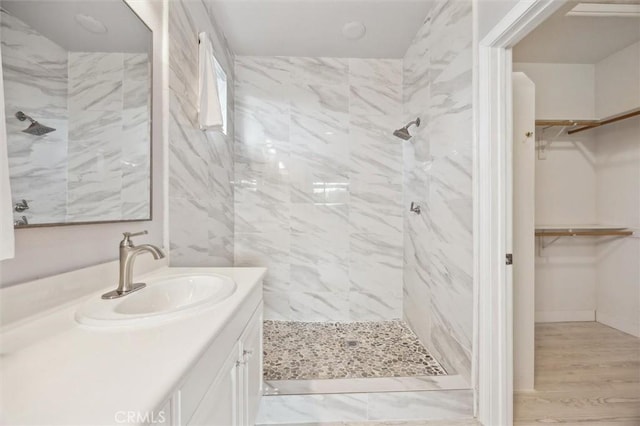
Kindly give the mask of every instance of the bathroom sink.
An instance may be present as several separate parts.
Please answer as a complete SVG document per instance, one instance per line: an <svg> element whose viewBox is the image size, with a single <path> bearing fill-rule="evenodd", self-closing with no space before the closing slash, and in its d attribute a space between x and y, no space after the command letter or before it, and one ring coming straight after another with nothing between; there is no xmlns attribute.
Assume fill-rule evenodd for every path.
<svg viewBox="0 0 640 426"><path fill-rule="evenodd" d="M210 273L172 275L145 280L147 287L117 299L106 300L95 294L79 308L75 316L78 322L85 325L110 326L145 324L177 318L216 305L231 296L237 288L236 283L228 277Z"/></svg>

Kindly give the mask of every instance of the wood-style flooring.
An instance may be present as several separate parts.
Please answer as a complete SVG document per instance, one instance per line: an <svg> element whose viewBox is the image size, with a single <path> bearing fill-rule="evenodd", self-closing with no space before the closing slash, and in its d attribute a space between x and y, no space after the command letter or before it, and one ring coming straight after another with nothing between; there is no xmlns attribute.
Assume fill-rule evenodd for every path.
<svg viewBox="0 0 640 426"><path fill-rule="evenodd" d="M524 426L557 423L564 425L640 426L640 339L595 322L545 323L536 325L535 392L517 393L514 397L514 409L515 425Z"/></svg>

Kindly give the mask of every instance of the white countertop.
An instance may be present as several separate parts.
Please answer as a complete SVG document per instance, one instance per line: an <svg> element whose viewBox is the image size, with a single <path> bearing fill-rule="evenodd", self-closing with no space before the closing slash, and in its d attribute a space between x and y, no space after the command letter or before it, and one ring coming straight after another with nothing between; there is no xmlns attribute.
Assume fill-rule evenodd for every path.
<svg viewBox="0 0 640 426"><path fill-rule="evenodd" d="M74 313L83 299L42 316L5 327L0 337L0 424L15 425L97 425L116 424L115 418L116 412L127 411L147 412L159 408L206 349L230 321L243 320L247 322L249 318L236 318L245 305L261 300L263 290L258 286L266 270L262 268L162 268L139 278L143 279L160 276L169 272L211 272L232 277L239 287L234 294L218 305L183 318L160 324L139 327L96 328L79 325L74 318Z"/></svg>

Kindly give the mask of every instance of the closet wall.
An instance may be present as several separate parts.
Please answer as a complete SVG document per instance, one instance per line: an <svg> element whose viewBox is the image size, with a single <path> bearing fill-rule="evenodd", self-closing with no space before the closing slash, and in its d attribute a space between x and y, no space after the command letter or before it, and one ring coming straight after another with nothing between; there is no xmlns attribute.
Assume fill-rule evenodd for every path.
<svg viewBox="0 0 640 426"><path fill-rule="evenodd" d="M640 231L640 116L599 128L593 132L596 141L597 209L597 218L602 223L620 224ZM633 335L640 337L640 236L601 241L597 246L597 265L596 308L598 321ZM636 43L596 64L595 71L596 114L603 117L640 107L640 43Z"/></svg>
<svg viewBox="0 0 640 426"><path fill-rule="evenodd" d="M536 225L575 225L604 224L640 229L640 116L596 129L570 135L556 127L537 131L538 144L544 148L536 153ZM536 322L596 320L636 336L640 333L640 238L633 236L622 238L593 238L589 237L561 238L549 247L536 250ZM602 118L640 107L640 43L636 43L594 64L514 64L514 70L524 72L536 83L536 119L587 119Z"/></svg>
<svg viewBox="0 0 640 426"><path fill-rule="evenodd" d="M597 223L595 151L595 137L593 132L585 132L569 135L565 132L557 136L562 129L557 126L543 130L538 127L536 136L539 148L536 152L535 169L535 225L589 225ZM535 275L535 288L536 322L558 321L591 321L595 320L596 298L596 240L591 238L562 238L546 248L536 250ZM593 89L595 82L595 66L588 64L545 64L519 63L514 65L514 71L523 71L536 84L536 119L595 119L595 93Z"/></svg>

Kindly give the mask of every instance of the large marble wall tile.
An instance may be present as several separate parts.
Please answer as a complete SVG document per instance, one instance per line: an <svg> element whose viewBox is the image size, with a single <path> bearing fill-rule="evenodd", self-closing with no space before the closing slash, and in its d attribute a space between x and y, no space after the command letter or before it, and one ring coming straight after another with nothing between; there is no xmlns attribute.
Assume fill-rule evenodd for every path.
<svg viewBox="0 0 640 426"><path fill-rule="evenodd" d="M263 397L256 424L314 424L318 422L347 421L363 421L367 419L367 405L368 399L366 394L353 394L341 395L303 395L269 396Z"/></svg>
<svg viewBox="0 0 640 426"><path fill-rule="evenodd" d="M399 393L374 393L369 396L369 420L419 420L471 418L473 414L473 392L469 390L450 390L444 391L405 392Z"/></svg>
<svg viewBox="0 0 640 426"><path fill-rule="evenodd" d="M12 185L12 197L15 202L24 199L28 201L31 209L14 215L15 219L25 215L30 223L63 223L67 213L67 154L68 120L67 102L68 64L67 51L48 39L20 20L1 10L0 27L2 47L2 63L4 82L5 117L8 145L9 168ZM48 126L57 130L44 136L35 136L21 132L28 127L28 122L20 122L15 116L16 111L22 111Z"/></svg>
<svg viewBox="0 0 640 426"><path fill-rule="evenodd" d="M280 253L272 264L281 271L269 276L265 284L266 318L308 321L346 321L366 318L387 319L401 318L402 226L402 146L392 135L394 129L401 126L401 61L328 58L241 57L236 59L237 119L236 123L235 182L236 190L235 223L236 236L268 239L272 232L287 232L290 238L288 257ZM352 235L362 235L365 240L376 234L376 239L385 241L385 248L392 247L383 262L367 261L370 251L359 246L354 250L351 243ZM273 256L269 247L264 245L248 259L267 264ZM245 249L236 244L236 259L246 258ZM361 93L360 101L350 102L354 92ZM382 280L392 281L388 286L381 285Z"/></svg>
<svg viewBox="0 0 640 426"><path fill-rule="evenodd" d="M301 82L331 84L347 84L349 76L349 64L348 59L339 58L289 57L291 80Z"/></svg>
<svg viewBox="0 0 640 426"><path fill-rule="evenodd" d="M402 233L394 235L356 234L350 234L350 279L352 291L382 293L398 296L402 295Z"/></svg>
<svg viewBox="0 0 640 426"><path fill-rule="evenodd" d="M413 127L414 138L403 145L403 163L405 204L415 200L422 208L422 215L404 212L404 316L418 336L450 373L456 372L469 380L471 365L473 304L472 265L473 254L472 209L472 29L471 2L449 0L436 3L405 55L403 67L404 110L406 118L420 116L425 124L417 129Z"/></svg>
<svg viewBox="0 0 640 426"><path fill-rule="evenodd" d="M398 115L402 110L402 93L399 86L375 86L373 85L365 86L350 85L350 111L355 114L368 116L381 115Z"/></svg>
<svg viewBox="0 0 640 426"><path fill-rule="evenodd" d="M11 188L14 201L27 200L30 206L30 210L14 215L18 217L25 216L29 222L60 223L66 219L67 187L67 119L48 119L46 124L58 130L43 137L38 137L22 133L25 125L10 114L7 118L7 134L10 142L8 146L9 168L11 175Z"/></svg>
<svg viewBox="0 0 640 426"><path fill-rule="evenodd" d="M268 291L265 289L263 294L264 310L264 317L273 320L278 320L287 321L292 319L291 309L289 303L289 291Z"/></svg>
<svg viewBox="0 0 640 426"><path fill-rule="evenodd" d="M352 85L367 85L397 87L401 87L402 83L402 61L390 59L371 59L353 58L349 60L349 83Z"/></svg>
<svg viewBox="0 0 640 426"><path fill-rule="evenodd" d="M123 106L124 57L122 53L80 52L69 52L69 108L71 114L80 111L92 110L99 111L121 111Z"/></svg>
<svg viewBox="0 0 640 426"><path fill-rule="evenodd" d="M100 170L95 172L85 173L81 175L75 175L69 174L68 180L67 209L67 220L72 222L81 221L96 220L109 221L121 219L121 200L120 191L122 187L122 171L112 171Z"/></svg>
<svg viewBox="0 0 640 426"><path fill-rule="evenodd" d="M169 222L171 265L176 267L187 266L208 266L209 258L209 236L207 226L207 209L202 200L196 200L187 198L169 197L169 213L170 217L189 217L189 227L178 221L170 220Z"/></svg>
<svg viewBox="0 0 640 426"><path fill-rule="evenodd" d="M69 109L68 173L69 177L69 202L99 203L98 199L82 195L92 191L98 184L95 179L104 179L104 188L110 187L112 192L99 191L106 199L120 198L119 216L109 216L109 220L119 220L125 217L143 219L150 217L150 187L149 183L150 167L150 101L148 77L150 64L148 55L98 52L69 52L69 63L68 105ZM69 219L82 220L97 220L89 214L100 206L69 206ZM120 189L108 178L107 174L119 174L121 185ZM93 179L86 179L86 174L91 174Z"/></svg>
<svg viewBox="0 0 640 426"><path fill-rule="evenodd" d="M348 206L343 204L333 205L293 204L291 220L291 290L303 292L347 292L349 287L348 264L347 260L348 250L348 224L347 220Z"/></svg>
<svg viewBox="0 0 640 426"><path fill-rule="evenodd" d="M362 292L353 291L349 293L349 312L350 318L354 321L383 321L392 318L402 318L402 297L395 295L391 296L385 292L378 293Z"/></svg>
<svg viewBox="0 0 640 426"><path fill-rule="evenodd" d="M259 266L269 268L264 279L264 290L272 292L281 291L288 291L290 288L290 243L291 239L288 230L282 230L278 231L257 233L235 233L235 266Z"/></svg>
<svg viewBox="0 0 640 426"><path fill-rule="evenodd" d="M34 65L41 64L40 70L46 70L47 74L54 74L66 79L68 74L67 63L67 51L51 40L45 37L33 28L24 22L8 13L3 8L0 19L2 28L2 41L3 61L6 54L8 59L6 64L11 66L20 63L27 65L24 69L26 76L35 69ZM28 51L29 55L27 60L24 54L17 55L13 52Z"/></svg>
<svg viewBox="0 0 640 426"><path fill-rule="evenodd" d="M289 203L290 193L289 183L286 175L271 174L267 172L249 170L238 167L235 177L235 231L240 233L253 232L266 232L283 229L289 229L290 209ZM241 155L238 151L236 155Z"/></svg>
<svg viewBox="0 0 640 426"><path fill-rule="evenodd" d="M446 390L383 392L370 392L369 388L360 393L289 395L277 395L265 396L262 400L256 424L299 425L340 425L363 426L371 424L390 425L431 425L435 419L434 425L476 424L473 420L473 390Z"/></svg>
<svg viewBox="0 0 640 426"><path fill-rule="evenodd" d="M289 303L291 311L291 319L295 321L326 322L340 322L349 320L349 292L297 292L289 291Z"/></svg>
<svg viewBox="0 0 640 426"><path fill-rule="evenodd" d="M234 90L234 69L226 69L228 88L228 134L201 131L198 127L197 117L198 65L198 32L204 31L226 43L223 37L218 34L210 17L208 28L199 28L192 17L192 13L211 13L203 3L178 0L170 2L169 27L169 198L188 200L189 210L172 209L169 216L171 248L170 265L185 266L230 266L234 264L235 247L234 180L238 180L234 166L234 100L244 100L242 93L236 94ZM217 54L221 64L234 62L233 55L226 45ZM258 195L257 202L264 204L270 193ZM240 252L252 244L246 245L246 239L239 239ZM247 114L255 113L251 105L246 105ZM243 223L252 223L254 217L245 217ZM132 66L131 72L140 73L144 70ZM246 199L256 200L249 195L241 195ZM252 162L248 160L243 163L253 167ZM248 114L245 122L253 121ZM197 236L192 234L191 229L196 229Z"/></svg>
<svg viewBox="0 0 640 426"><path fill-rule="evenodd" d="M378 116L374 118L363 116L351 116L349 126L349 160L350 172L352 176L356 175L363 177L370 181L401 182L403 174L398 172L402 170L403 144L401 140L393 136L393 131L403 126L405 121L399 113L394 115Z"/></svg>

